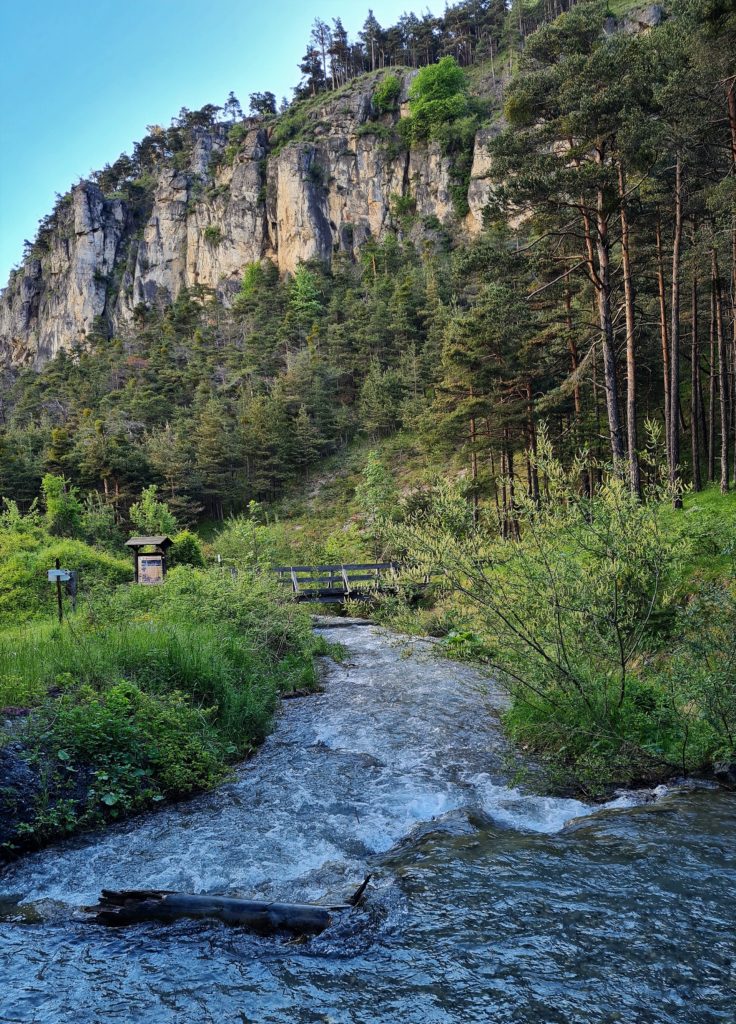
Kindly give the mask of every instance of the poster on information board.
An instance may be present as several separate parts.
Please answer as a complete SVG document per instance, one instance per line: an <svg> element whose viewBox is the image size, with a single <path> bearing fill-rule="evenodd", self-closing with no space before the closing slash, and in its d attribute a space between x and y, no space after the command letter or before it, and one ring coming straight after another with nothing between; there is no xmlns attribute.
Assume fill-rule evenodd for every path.
<svg viewBox="0 0 736 1024"><path fill-rule="evenodd" d="M140 555L138 558L138 583L146 585L156 585L163 582L164 574L163 557L160 555Z"/></svg>

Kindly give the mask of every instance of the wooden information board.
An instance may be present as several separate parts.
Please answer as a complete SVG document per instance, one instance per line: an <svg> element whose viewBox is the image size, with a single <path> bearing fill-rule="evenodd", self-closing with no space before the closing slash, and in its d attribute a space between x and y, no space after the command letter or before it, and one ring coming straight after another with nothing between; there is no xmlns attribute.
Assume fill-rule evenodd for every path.
<svg viewBox="0 0 736 1024"><path fill-rule="evenodd" d="M152 554L138 554L138 583L146 585L154 585L162 583L164 578L164 571L163 556Z"/></svg>

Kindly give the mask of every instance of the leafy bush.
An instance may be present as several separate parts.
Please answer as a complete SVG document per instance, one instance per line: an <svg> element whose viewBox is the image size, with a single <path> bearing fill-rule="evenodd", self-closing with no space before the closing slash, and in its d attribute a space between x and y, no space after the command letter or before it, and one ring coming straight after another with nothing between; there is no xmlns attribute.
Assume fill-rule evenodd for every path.
<svg viewBox="0 0 736 1024"><path fill-rule="evenodd" d="M123 542L123 536L117 524L113 507L105 502L104 498L99 493L95 492L87 496L83 505L80 526L80 532L83 540L90 545L96 545L108 550L116 551L122 548Z"/></svg>
<svg viewBox="0 0 736 1024"><path fill-rule="evenodd" d="M469 97L467 79L464 71L450 55L435 64L421 69L410 86L409 95L411 114L399 122L399 129L408 144L431 140L439 144L444 155L451 157L451 196L457 217L465 217L469 211L467 196L472 167L475 135L484 111L483 104Z"/></svg>
<svg viewBox="0 0 736 1024"><path fill-rule="evenodd" d="M132 505L129 512L130 519L135 528L143 535L173 535L178 528L176 518L170 510L167 503L158 500L158 489L156 485L151 485L143 490L140 500Z"/></svg>
<svg viewBox="0 0 736 1024"><path fill-rule="evenodd" d="M398 219L407 218L413 216L416 211L416 198L410 194L402 195L395 194L390 197L391 203L391 212L394 217Z"/></svg>
<svg viewBox="0 0 736 1024"><path fill-rule="evenodd" d="M249 754L268 732L280 692L317 687L313 655L328 648L312 631L310 619L301 607L282 600L272 580L242 573L236 578L217 570L204 571L181 566L172 569L160 587L126 587L102 592L64 624L40 623L0 633L0 706L21 705L34 709L26 727L13 736L26 742L43 785L33 820L23 826L27 841L36 842L142 808L162 798L181 796L217 784L227 773L230 762Z"/></svg>
<svg viewBox="0 0 736 1024"><path fill-rule="evenodd" d="M228 166L232 166L236 155L247 135L249 129L247 124L243 123L239 123L232 126L229 131L227 145L223 153L223 160Z"/></svg>
<svg viewBox="0 0 736 1024"><path fill-rule="evenodd" d="M45 523L48 530L53 536L71 537L76 536L80 532L82 517L82 507L78 497L78 489L66 481L64 477L48 473L42 479L42 491L45 508Z"/></svg>
<svg viewBox="0 0 736 1024"><path fill-rule="evenodd" d="M204 230L203 234L204 240L208 246L215 248L221 243L223 236L221 227L219 225L209 224Z"/></svg>
<svg viewBox="0 0 736 1024"><path fill-rule="evenodd" d="M411 83L409 90L410 116L401 120L399 127L408 142L416 142L434 138L447 124L467 114L469 109L468 88L466 74L453 57L447 55L435 64L422 68Z"/></svg>
<svg viewBox="0 0 736 1024"><path fill-rule="evenodd" d="M274 153L280 151L287 143L305 135L309 122L309 105L307 101L293 102L284 113L280 115L274 124L271 139L271 146Z"/></svg>
<svg viewBox="0 0 736 1024"><path fill-rule="evenodd" d="M262 265L259 261L254 261L246 265L241 284L239 295L245 298L250 298L264 282L265 277Z"/></svg>
<svg viewBox="0 0 736 1024"><path fill-rule="evenodd" d="M131 562L100 551L78 540L68 539L53 540L39 531L36 535L25 533L7 533L0 535L0 625L10 625L25 621L34 616L54 613L55 592L47 580L47 570L54 567L56 558L60 559L63 568L79 570L81 591L88 593L104 588L111 588L132 579L133 573Z"/></svg>
<svg viewBox="0 0 736 1024"><path fill-rule="evenodd" d="M177 691L161 694L147 694L132 682L118 682L101 694L88 686L66 692L51 706L47 706L33 725L42 748L68 769L91 769L96 782L88 794L88 811L97 809L99 803L114 809L113 814L143 806L158 796L181 796L217 783L225 774L224 747L210 723L209 716L191 705L183 694Z"/></svg>
<svg viewBox="0 0 736 1024"><path fill-rule="evenodd" d="M198 537L190 531L185 530L176 534L173 539L173 543L168 553L170 566L185 565L196 567L204 567L205 561L203 549Z"/></svg>
<svg viewBox="0 0 736 1024"><path fill-rule="evenodd" d="M444 645L463 656L479 658L497 669L513 700L505 721L512 736L555 758L582 785L593 789L605 783L654 779L705 768L717 753L735 749L736 709L732 664L736 606L728 590L707 601L702 595L688 605L686 630L677 620L673 602L679 553L660 525L667 513L663 494L654 494L647 504L632 496L622 481L611 477L591 499L579 495L580 462L566 472L552 456L544 436L540 442L539 468L549 483L549 499L538 503L521 497L516 511L521 540L500 542L496 517L488 514L476 525L464 495L452 488L440 487L431 503L407 516L405 523L385 525L392 542L424 571L442 571L473 608L473 626L450 633ZM678 651L678 672L672 672L669 650L672 643Z"/></svg>
<svg viewBox="0 0 736 1024"><path fill-rule="evenodd" d="M376 110L382 114L395 110L398 104L402 88L402 81L399 76L391 74L384 77L377 86L373 95L373 104Z"/></svg>

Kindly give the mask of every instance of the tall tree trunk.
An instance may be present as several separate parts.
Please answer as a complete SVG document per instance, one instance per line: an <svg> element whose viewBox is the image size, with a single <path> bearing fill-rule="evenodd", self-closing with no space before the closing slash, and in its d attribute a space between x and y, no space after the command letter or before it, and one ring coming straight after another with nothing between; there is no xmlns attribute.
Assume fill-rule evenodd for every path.
<svg viewBox="0 0 736 1024"><path fill-rule="evenodd" d="M614 339L610 295L610 245L608 231L608 217L605 211L605 197L602 188L597 195L596 236L596 248L598 260L598 277L600 282L597 292L604 370L604 383L613 468L615 474L622 475L624 459L624 451L620 418Z"/></svg>
<svg viewBox="0 0 736 1024"><path fill-rule="evenodd" d="M565 279L564 299L565 305L565 314L568 348L570 354L571 370L574 380L573 388L574 410L575 416L573 434L576 449L580 443L581 422L582 408L580 382L578 378L579 355L573 331L572 306L572 299L568 274ZM584 496L590 496L590 470L586 467L581 470L581 488Z"/></svg>
<svg viewBox="0 0 736 1024"><path fill-rule="evenodd" d="M596 267L595 251L593 243L593 228L590 214L584 198L580 198L583 232L586 242L586 253L589 275L595 291L594 316L598 314L600 322L608 323L609 329L612 325L610 311L610 279L608 292L602 302L603 285L599 271ZM596 457L601 460L600 441L602 437L596 366L594 360L593 378L593 390L596 407ZM600 342L603 349L604 387L606 391L606 406L608 409L609 395L607 386L606 341L604 336ZM612 367L613 391L616 397L616 412L614 420L618 422L618 398L614 358ZM595 479L600 485L603 475L603 471L599 463L595 470ZM621 450L621 440L620 423L618 423L618 452ZM592 493L596 489L592 479ZM609 417L609 436L611 422ZM594 359L598 354L594 351ZM612 441L611 450L615 446ZM602 202L601 196L598 202Z"/></svg>
<svg viewBox="0 0 736 1024"><path fill-rule="evenodd" d="M490 421L486 418L486 428L489 444L489 455L491 478L493 485L498 530L500 535L503 536L503 524L499 496L498 481L496 475L494 451L491 442L491 434Z"/></svg>
<svg viewBox="0 0 736 1024"><path fill-rule="evenodd" d="M732 326L732 363L735 374L732 384L732 393L736 398L736 211L732 215L732 227L731 238L732 242L731 265L731 304ZM736 76L732 76L725 82L728 117L730 132L732 173L736 176ZM736 486L736 436L734 442L734 480ZM736 428L736 410L733 417L735 430Z"/></svg>
<svg viewBox="0 0 736 1024"><path fill-rule="evenodd" d="M580 383L577 377L579 362L579 355L573 332L572 307L572 300L568 273L566 280L564 294L568 349L571 360L571 371L574 378L573 391L576 426L576 440L581 416L581 394Z"/></svg>
<svg viewBox="0 0 736 1024"><path fill-rule="evenodd" d="M720 280L716 248L712 248L712 277L715 296L715 317L718 352L720 405L721 453L721 476L720 480L721 492L725 494L729 489L729 475L728 452L729 440L727 354L722 313L721 292Z"/></svg>
<svg viewBox="0 0 736 1024"><path fill-rule="evenodd" d="M509 535L517 540L519 537L519 525L515 508L515 474L513 450L509 438L509 430L505 427L505 434L507 457L507 463L509 487Z"/></svg>
<svg viewBox="0 0 736 1024"><path fill-rule="evenodd" d="M680 357L680 268L682 233L682 174L681 161L678 153L676 164L675 193L675 216L672 255L670 361L670 453L669 476L671 486L675 489L674 505L677 509L682 507L682 497L678 490L680 478L680 405L679 401L680 373L679 369Z"/></svg>
<svg viewBox="0 0 736 1024"><path fill-rule="evenodd" d="M736 214L734 214L732 223L731 286L732 343L731 348L732 378L732 425L736 433ZM733 457L734 483L736 487L736 437L735 435ZM736 174L736 163L733 170Z"/></svg>
<svg viewBox="0 0 736 1024"><path fill-rule="evenodd" d="M536 463L537 453L537 439L534 412L534 399L532 385L531 381L527 381L526 389L527 405L527 424L529 444L529 448L531 455L530 464L529 483L530 495L533 501L538 505L540 497L538 468Z"/></svg>
<svg viewBox="0 0 736 1024"><path fill-rule="evenodd" d="M630 238L624 169L619 161L618 168L618 180L620 207L621 233L621 245L624 285L626 333L627 414L627 436L630 490L641 499L641 480L638 453L637 430L636 371L634 295L634 291L631 267L631 257Z"/></svg>
<svg viewBox="0 0 736 1024"><path fill-rule="evenodd" d="M670 383L669 344L667 324L667 317L662 248L661 223L657 216L655 236L656 241L657 275L659 306L660 337L661 345L664 394L665 443L666 447L668 468L670 464Z"/></svg>
<svg viewBox="0 0 736 1024"><path fill-rule="evenodd" d="M478 462L476 440L476 422L474 417L470 417L471 466L472 492L473 524L477 526L479 518L478 472Z"/></svg>
<svg viewBox="0 0 736 1024"><path fill-rule="evenodd" d="M725 83L731 146L731 158L732 166L736 168L736 76L731 76Z"/></svg>
<svg viewBox="0 0 736 1024"><path fill-rule="evenodd" d="M597 346L594 342L593 351L592 386L594 400L594 412L596 427L595 435L596 439L596 464L591 466L590 491L591 496L595 493L597 488L600 488L602 482L601 457L601 451L600 440L602 437L602 430L598 383L598 369Z"/></svg>
<svg viewBox="0 0 736 1024"><path fill-rule="evenodd" d="M716 286L715 281L712 277L711 283L710 302L709 344L709 387L707 443L708 447L707 478L709 483L713 483L715 479L715 415L716 393L716 353L715 349L716 331L716 313L715 309L716 297Z"/></svg>
<svg viewBox="0 0 736 1024"><path fill-rule="evenodd" d="M503 539L508 539L509 531L508 497L507 488L508 474L507 435L507 431L504 429L504 438L502 447L501 462L502 507L502 527L501 532Z"/></svg>
<svg viewBox="0 0 736 1024"><path fill-rule="evenodd" d="M700 381L700 358L698 328L698 286L697 271L694 264L692 277L691 304L691 319L692 323L691 342L691 437L692 475L693 487L696 492L702 490L700 439L701 396Z"/></svg>

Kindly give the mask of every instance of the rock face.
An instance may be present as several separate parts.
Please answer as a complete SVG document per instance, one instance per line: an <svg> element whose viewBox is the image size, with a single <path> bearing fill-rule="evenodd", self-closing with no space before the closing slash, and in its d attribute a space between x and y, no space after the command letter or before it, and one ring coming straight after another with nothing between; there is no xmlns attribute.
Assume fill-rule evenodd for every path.
<svg viewBox="0 0 736 1024"><path fill-rule="evenodd" d="M225 125L196 129L187 160L163 163L157 171L151 198L143 217L122 199L106 198L96 184L84 182L75 187L56 216L40 252L35 252L12 276L0 299L0 358L11 363L40 366L60 350L82 344L93 328L109 334L126 330L138 308L169 305L184 287L206 286L227 303L239 286L245 266L254 261L271 259L283 274L293 273L299 263L313 258L327 262L339 251L355 256L363 243L401 225L395 220L397 199L415 214L415 225L432 217L455 232L479 232L489 192L487 146L489 132L478 132L468 199L470 212L460 223L452 203L452 166L435 143L406 150L389 139L399 113L377 115L371 102L378 76L369 77L312 107L294 141L279 144L276 127L247 121L233 159ZM404 105L410 77L403 81Z"/></svg>
<svg viewBox="0 0 736 1024"><path fill-rule="evenodd" d="M72 190L71 199L60 211L56 227L49 237L46 251L42 256L31 258L20 271L14 274L0 301L0 351L8 355L13 363L31 361L40 365L62 348L83 341L97 317L104 316L111 306L110 284L127 230L127 212L121 200L106 200L99 188L90 183L85 183Z"/></svg>

